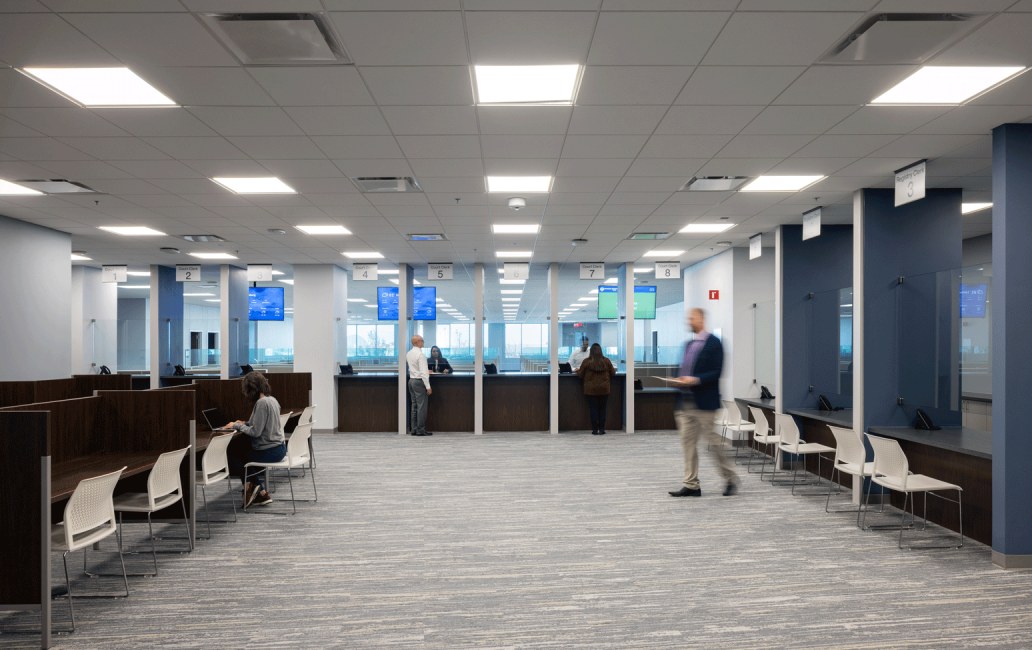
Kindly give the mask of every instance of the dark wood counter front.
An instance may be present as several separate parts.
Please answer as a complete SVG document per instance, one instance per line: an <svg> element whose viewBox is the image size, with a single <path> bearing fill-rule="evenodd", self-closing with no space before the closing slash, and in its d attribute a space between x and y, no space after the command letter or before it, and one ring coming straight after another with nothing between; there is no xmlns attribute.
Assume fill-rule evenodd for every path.
<svg viewBox="0 0 1032 650"><path fill-rule="evenodd" d="M430 377L432 392L429 398L428 413L426 427L427 431L474 432L474 376L470 374L435 374Z"/></svg>
<svg viewBox="0 0 1032 650"><path fill-rule="evenodd" d="M546 374L499 374L484 376L483 389L483 431L549 431L549 405L550 377Z"/></svg>
<svg viewBox="0 0 1032 650"><path fill-rule="evenodd" d="M589 404L583 392L583 381L575 374L560 374L559 379L559 431L591 431ZM619 374L611 379L611 392L608 399L605 429L616 431L624 428L624 411L625 375ZM547 416L548 398L546 389L545 406ZM547 420L545 430L549 429Z"/></svg>
<svg viewBox="0 0 1032 650"><path fill-rule="evenodd" d="M398 432L398 379L396 375L359 375L337 376L337 384L338 432Z"/></svg>
<svg viewBox="0 0 1032 650"><path fill-rule="evenodd" d="M674 414L680 391L674 388L656 387L635 391L635 431L677 430Z"/></svg>

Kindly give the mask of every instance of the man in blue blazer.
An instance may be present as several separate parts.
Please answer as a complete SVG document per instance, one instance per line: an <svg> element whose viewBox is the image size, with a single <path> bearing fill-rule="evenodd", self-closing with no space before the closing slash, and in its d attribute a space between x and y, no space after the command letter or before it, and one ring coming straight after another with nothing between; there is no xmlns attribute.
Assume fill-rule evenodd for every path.
<svg viewBox="0 0 1032 650"><path fill-rule="evenodd" d="M668 493L675 497L697 497L702 495L698 475L698 458L697 443L700 435L709 443L725 483L724 496L732 496L737 490L737 478L728 459L723 452L721 441L714 428L715 414L721 408L719 381L723 365L723 348L719 339L705 330L705 312L699 308L692 308L689 313L688 324L693 334L692 338L686 342L678 376L675 382L682 390L675 416L679 429L684 454L685 470L682 489Z"/></svg>

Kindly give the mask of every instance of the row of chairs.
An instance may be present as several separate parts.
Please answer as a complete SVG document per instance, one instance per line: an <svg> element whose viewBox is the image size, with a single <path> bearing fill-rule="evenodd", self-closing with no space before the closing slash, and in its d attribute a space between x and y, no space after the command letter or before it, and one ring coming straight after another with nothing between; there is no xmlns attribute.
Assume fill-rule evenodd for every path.
<svg viewBox="0 0 1032 650"><path fill-rule="evenodd" d="M158 568L152 513L180 503L187 531L188 553L194 549L194 539L189 533L188 519L180 474L181 463L190 449L189 447L161 454L156 461L148 476L146 493L126 493L114 497L115 488L126 466L114 472L80 481L65 506L62 522L51 526L51 549L62 554L71 623L71 632L75 632L75 618L67 558L69 553L83 549L83 571L88 576L122 576L125 588L125 597L129 596L128 576L157 576ZM314 423L312 405L302 413L297 426L287 440L287 453L281 461L270 463L246 463L245 475L251 468L270 476L274 470L285 470L291 490L292 514L297 514L290 470L306 468L311 475L315 497L314 450L311 439L311 430ZM122 529L123 512L146 513L154 568L153 573L127 573L123 554ZM195 480L202 493L208 535L205 539L211 539L211 519L205 489L230 477L227 449L235 434L227 433L212 438L201 459L201 467L196 471ZM94 574L87 571L87 549L113 534L116 538L122 574ZM77 598L107 598L124 596L98 593L80 594ZM235 498L231 485L227 482L234 514L233 522L237 521Z"/></svg>
<svg viewBox="0 0 1032 650"><path fill-rule="evenodd" d="M873 486L905 494L899 529L898 547L902 549L928 549L961 548L964 543L962 509L962 490L960 486L927 476L910 472L908 460L897 440L864 433L873 451L873 460L868 461L862 440L853 430L829 425L830 430L836 442L836 448L803 440L793 417L787 414L776 414L773 428L760 408L749 407L754 422L746 421L736 402L724 399L724 413L718 425L722 427L721 442L739 437L743 433L749 434L757 449L762 446L762 453L750 448L747 471L752 472L753 459L760 456L760 476L763 480L768 459L772 467L770 479L773 484L791 485L793 495L797 486L822 484L821 460L831 460L831 470L826 498L826 512L848 512L857 514L857 526L864 530L895 527L891 526L867 526L866 521ZM929 495L958 505L960 544L941 546L903 546L903 531L914 527L916 494L924 494L924 524L920 530L927 530L927 499ZM830 510L832 491L840 485L835 481L835 475L847 474L862 482L866 488L860 506L856 509ZM796 480L800 463L793 463L792 480L779 482L774 479L784 453L804 457L816 454L818 464L815 482ZM957 500L936 493L956 491ZM907 507L909 503L911 519L907 523ZM832 459L825 458L824 454L833 454ZM736 448L736 462L741 460ZM822 491L813 495L826 496Z"/></svg>

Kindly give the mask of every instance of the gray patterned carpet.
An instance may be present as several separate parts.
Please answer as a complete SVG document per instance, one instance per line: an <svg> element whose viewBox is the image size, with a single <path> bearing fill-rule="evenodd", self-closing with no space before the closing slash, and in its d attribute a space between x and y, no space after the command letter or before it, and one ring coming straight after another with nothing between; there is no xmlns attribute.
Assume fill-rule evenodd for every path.
<svg viewBox="0 0 1032 650"><path fill-rule="evenodd" d="M319 503L299 504L298 516L242 515L239 524L217 524L213 541L201 541L193 555L163 555L158 578L131 578L131 599L77 601L78 632L54 638L56 648L670 648L695 649L818 648L1032 648L1032 572L1004 572L991 566L989 549L976 543L958 551L910 552L897 550L892 532L859 532L849 514L825 515L823 499L798 497L744 475L740 496L723 499L713 463L703 455L701 499L673 499L665 493L680 486L681 452L676 434L614 434L605 436L525 434L441 435L425 438L381 434L317 435ZM36 614L0 614L0 648L38 648ZM118 587L110 578L80 579L72 589ZM54 601L55 625L68 625L66 603ZM147 569L150 555L130 556L130 571ZM215 513L223 519L230 505L221 486ZM145 526L127 531L128 540L142 541ZM310 495L311 482L296 481L299 496ZM60 556L55 555L55 584L62 582Z"/></svg>

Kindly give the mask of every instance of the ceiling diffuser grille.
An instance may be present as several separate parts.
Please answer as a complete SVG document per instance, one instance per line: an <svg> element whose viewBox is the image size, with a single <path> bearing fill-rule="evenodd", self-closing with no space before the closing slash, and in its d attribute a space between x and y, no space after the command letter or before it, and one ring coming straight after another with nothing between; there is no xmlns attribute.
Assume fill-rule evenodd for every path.
<svg viewBox="0 0 1032 650"><path fill-rule="evenodd" d="M351 61L325 15L321 13L237 13L231 14L209 13L200 15L207 26L233 53L245 65L317 65L350 64Z"/></svg>
<svg viewBox="0 0 1032 650"><path fill-rule="evenodd" d="M412 177L352 177L352 179L362 192L382 193L385 192L423 192L417 181Z"/></svg>
<svg viewBox="0 0 1032 650"><path fill-rule="evenodd" d="M988 16L973 14L925 13L909 13L889 14L874 15L864 22L835 46L821 59L820 63L849 64L920 64L982 22Z"/></svg>

